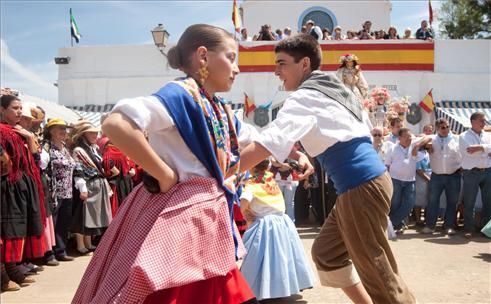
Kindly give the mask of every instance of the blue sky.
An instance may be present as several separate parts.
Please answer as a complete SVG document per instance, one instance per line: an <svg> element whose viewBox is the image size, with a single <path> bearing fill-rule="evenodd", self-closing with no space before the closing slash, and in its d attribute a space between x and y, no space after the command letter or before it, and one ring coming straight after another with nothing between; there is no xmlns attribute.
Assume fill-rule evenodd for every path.
<svg viewBox="0 0 491 304"><path fill-rule="evenodd" d="M150 30L159 23L163 23L171 34L170 41L176 41L187 26L196 23L209 23L232 30L231 13L232 0L223 1L72 1L19 1L0 0L0 17L1 59L0 82L2 87L9 87L18 89L24 93L55 101L57 100L57 90L53 85L57 78L57 67L52 59L57 55L59 47L68 47L70 43L69 18L69 8L72 8L82 36L81 45L136 44L153 43ZM414 32L419 26L421 20L428 18L428 0L397 1L392 1L393 6L391 16L392 23L401 33L406 26L412 28ZM432 5L435 12L440 5L441 1L432 0Z"/></svg>

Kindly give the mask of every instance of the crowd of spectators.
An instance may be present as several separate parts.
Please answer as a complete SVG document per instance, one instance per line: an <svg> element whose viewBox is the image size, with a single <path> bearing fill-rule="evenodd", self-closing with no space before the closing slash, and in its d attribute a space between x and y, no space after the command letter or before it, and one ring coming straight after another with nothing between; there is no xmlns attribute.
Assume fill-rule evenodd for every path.
<svg viewBox="0 0 491 304"><path fill-rule="evenodd" d="M100 130L87 121L81 120L71 125L60 118L53 117L46 119L45 111L34 104L22 101L17 92L3 87L1 93L0 117L1 229L1 291L15 291L36 281L31 276L44 270L43 266L58 266L60 262L69 262L74 260L73 255L90 255L112 220L124 199L141 178L141 169L124 155L104 136L99 137ZM73 239L73 246L68 245Z"/></svg>
<svg viewBox="0 0 491 304"><path fill-rule="evenodd" d="M402 36L399 35L396 27L391 26L386 30L382 29L376 30L372 29L372 21L365 21L360 30L355 30L351 29L343 33L343 29L338 25L332 29L326 28L321 29L313 20L308 20L298 33L307 33L319 40L364 40L417 39L430 41L434 39L434 33L426 20L422 20L420 28L413 34L411 28L406 28ZM271 25L265 23L258 32L251 37L246 28L241 29L240 41L274 41L284 39L292 35L292 30L288 27L274 31Z"/></svg>

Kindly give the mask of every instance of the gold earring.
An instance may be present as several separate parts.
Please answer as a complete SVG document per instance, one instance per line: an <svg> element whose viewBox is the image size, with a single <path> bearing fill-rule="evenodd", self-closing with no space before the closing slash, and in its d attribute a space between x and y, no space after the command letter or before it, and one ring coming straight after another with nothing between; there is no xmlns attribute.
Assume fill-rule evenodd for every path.
<svg viewBox="0 0 491 304"><path fill-rule="evenodd" d="M201 85L204 85L204 83L208 77L209 73L209 72L206 65L203 65L203 66L199 68L198 72L200 79Z"/></svg>

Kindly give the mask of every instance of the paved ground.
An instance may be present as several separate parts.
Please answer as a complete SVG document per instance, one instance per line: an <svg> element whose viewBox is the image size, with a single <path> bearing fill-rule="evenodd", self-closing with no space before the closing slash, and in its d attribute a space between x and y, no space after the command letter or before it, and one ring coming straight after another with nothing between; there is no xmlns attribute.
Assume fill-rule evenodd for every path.
<svg viewBox="0 0 491 304"><path fill-rule="evenodd" d="M491 240L479 236L469 241L460 233L452 238L439 234L425 236L418 234L413 230L409 230L395 241L390 242L397 259L402 275L420 303L491 303ZM57 267L46 268L44 272L34 276L37 282L16 292L2 293L0 303L69 303L91 257L79 257L73 262L66 262ZM314 289L305 291L301 294L286 299L265 301L269 304L306 303L328 304L333 303L348 303L347 298L339 290L322 287L317 283ZM310 257L310 248L318 230L317 226L298 229L306 251Z"/></svg>

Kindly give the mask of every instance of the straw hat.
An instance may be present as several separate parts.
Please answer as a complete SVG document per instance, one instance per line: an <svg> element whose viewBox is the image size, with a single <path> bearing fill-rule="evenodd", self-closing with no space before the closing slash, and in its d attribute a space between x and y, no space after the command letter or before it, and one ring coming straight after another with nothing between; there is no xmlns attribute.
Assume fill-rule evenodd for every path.
<svg viewBox="0 0 491 304"><path fill-rule="evenodd" d="M93 124L86 120L80 120L73 124L73 129L71 133L72 138L73 142L76 142L84 133L91 132L100 132L100 129L94 126Z"/></svg>
<svg viewBox="0 0 491 304"><path fill-rule="evenodd" d="M31 111L35 106L33 104L29 103L22 103L22 114L20 114L24 117L31 118L29 119L34 119L36 118L32 115L32 111Z"/></svg>
<svg viewBox="0 0 491 304"><path fill-rule="evenodd" d="M60 118L52 118L48 119L48 124L47 122L46 128L49 128L53 126L63 126L68 127L67 123L62 119Z"/></svg>
<svg viewBox="0 0 491 304"><path fill-rule="evenodd" d="M31 108L31 114L34 118L33 123L39 123L43 122L45 118L45 114L44 114L42 109L40 107L36 106L36 107Z"/></svg>

